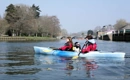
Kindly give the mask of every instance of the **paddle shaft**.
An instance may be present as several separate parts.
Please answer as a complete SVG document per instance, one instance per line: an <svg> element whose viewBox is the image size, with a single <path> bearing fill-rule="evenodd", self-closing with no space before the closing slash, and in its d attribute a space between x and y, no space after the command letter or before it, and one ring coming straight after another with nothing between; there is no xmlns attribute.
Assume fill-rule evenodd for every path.
<svg viewBox="0 0 130 80"><path fill-rule="evenodd" d="M85 45L86 45L87 41L86 41L81 50L78 55L79 56Z"/></svg>
<svg viewBox="0 0 130 80"><path fill-rule="evenodd" d="M54 50L59 50L59 48L53 47L48 47Z"/></svg>

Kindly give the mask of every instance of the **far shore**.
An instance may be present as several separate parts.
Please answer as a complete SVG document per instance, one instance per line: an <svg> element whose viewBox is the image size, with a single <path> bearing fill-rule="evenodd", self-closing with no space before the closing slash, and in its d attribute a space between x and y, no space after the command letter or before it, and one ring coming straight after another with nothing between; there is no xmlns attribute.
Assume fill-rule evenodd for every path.
<svg viewBox="0 0 130 80"><path fill-rule="evenodd" d="M18 37L14 36L16 37L0 37L0 41L53 41L58 40L60 39L49 37Z"/></svg>

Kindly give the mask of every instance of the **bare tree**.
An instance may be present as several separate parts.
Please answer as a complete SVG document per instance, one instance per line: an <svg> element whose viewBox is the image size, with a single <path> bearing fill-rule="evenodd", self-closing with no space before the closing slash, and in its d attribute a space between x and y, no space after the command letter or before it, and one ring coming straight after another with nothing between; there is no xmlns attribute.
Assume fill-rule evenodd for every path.
<svg viewBox="0 0 130 80"><path fill-rule="evenodd" d="M7 29L9 26L6 20L5 20L1 18L0 21L0 36L4 35L7 30Z"/></svg>
<svg viewBox="0 0 130 80"><path fill-rule="evenodd" d="M28 30L29 31L31 29L32 25L30 25L30 23L35 23L34 16L35 15L33 10L28 6L26 5L21 4L16 6L18 17L19 15L19 20L17 20L17 22L15 24L16 29L17 33L17 34L21 36L22 33ZM33 25L34 25L35 24L33 24Z"/></svg>
<svg viewBox="0 0 130 80"><path fill-rule="evenodd" d="M43 36L48 36L51 32L50 28L51 30L51 24L52 26L51 21L48 15L44 15L46 16L41 16L39 20L40 20L39 31L42 35Z"/></svg>
<svg viewBox="0 0 130 80"><path fill-rule="evenodd" d="M125 21L127 20L121 19L119 20L118 20L114 26L115 30L119 30L123 28L127 25L129 24Z"/></svg>
<svg viewBox="0 0 130 80"><path fill-rule="evenodd" d="M38 21L39 26L38 29L39 33L43 35L41 36L45 35L48 36L49 35L53 37L54 37L58 36L61 30L60 27L59 21L57 17L56 16L52 16L44 15L46 16L41 16Z"/></svg>
<svg viewBox="0 0 130 80"><path fill-rule="evenodd" d="M50 17L51 19L52 27L51 25L52 31L52 36L55 36L53 37L58 36L58 34L61 30L60 28L60 24L59 20L56 16L52 16Z"/></svg>
<svg viewBox="0 0 130 80"><path fill-rule="evenodd" d="M62 36L68 36L68 33L66 29L63 29L61 30Z"/></svg>

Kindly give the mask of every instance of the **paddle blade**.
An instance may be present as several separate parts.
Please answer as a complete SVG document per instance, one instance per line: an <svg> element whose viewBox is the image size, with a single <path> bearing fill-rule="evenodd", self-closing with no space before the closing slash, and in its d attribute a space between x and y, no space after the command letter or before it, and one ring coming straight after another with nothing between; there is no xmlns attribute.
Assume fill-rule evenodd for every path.
<svg viewBox="0 0 130 80"><path fill-rule="evenodd" d="M52 50L43 50L43 51L48 53L49 52L54 51Z"/></svg>
<svg viewBox="0 0 130 80"><path fill-rule="evenodd" d="M80 56L75 56L73 57L72 58L72 59L76 59Z"/></svg>

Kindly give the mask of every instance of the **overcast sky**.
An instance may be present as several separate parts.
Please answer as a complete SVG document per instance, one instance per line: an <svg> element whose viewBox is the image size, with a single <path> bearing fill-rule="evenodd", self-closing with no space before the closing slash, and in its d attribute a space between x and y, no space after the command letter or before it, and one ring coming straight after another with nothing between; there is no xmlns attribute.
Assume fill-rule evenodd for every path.
<svg viewBox="0 0 130 80"><path fill-rule="evenodd" d="M61 28L64 28L70 33L84 31L86 31L90 29L94 29L97 26L103 26L108 24L112 24L112 25L116 23L116 21L120 19L124 19L128 22L130 22L130 0L0 0L0 14L2 17L4 13L7 6L12 3L13 4L23 4L30 5L35 4L35 5L40 7L41 11L41 15L49 14L47 15L56 15L59 19L61 24Z"/></svg>

